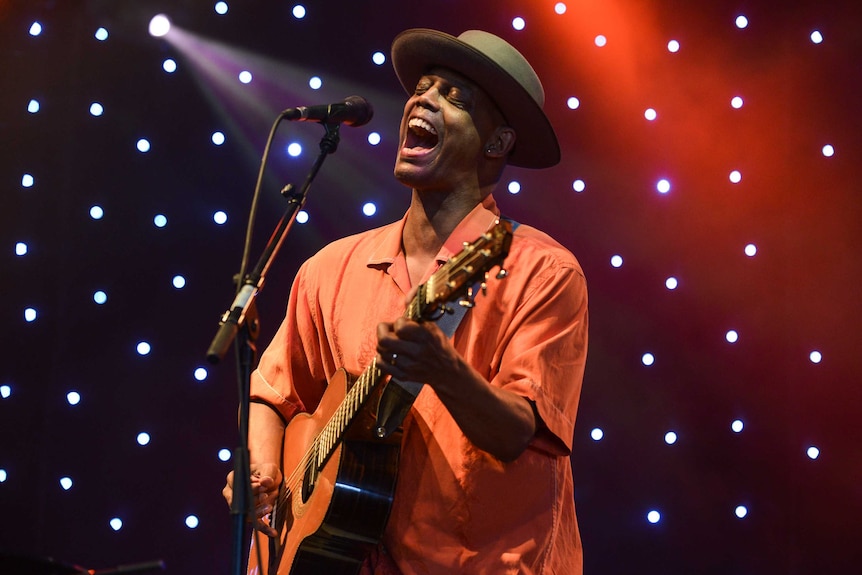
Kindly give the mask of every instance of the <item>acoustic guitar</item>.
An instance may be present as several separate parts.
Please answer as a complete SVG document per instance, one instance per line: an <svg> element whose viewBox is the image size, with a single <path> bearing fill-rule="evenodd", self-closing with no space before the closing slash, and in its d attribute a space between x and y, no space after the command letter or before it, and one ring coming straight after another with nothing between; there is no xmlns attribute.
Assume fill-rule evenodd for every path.
<svg viewBox="0 0 862 575"><path fill-rule="evenodd" d="M371 548L382 538L394 496L402 434L400 428L386 435L377 420L377 408L381 394L389 384L374 360L359 377L353 377L341 368L332 378L315 412L295 416L285 429L282 467L284 478L269 522L279 535L269 538L255 531L251 547L248 571L249 575L356 575ZM498 220L492 228L444 264L420 287L403 315L414 321L435 321L452 310L452 305L472 306L475 288L479 285L484 290L488 272L499 265L498 279L506 276L502 265L512 241L512 226L507 220Z"/></svg>

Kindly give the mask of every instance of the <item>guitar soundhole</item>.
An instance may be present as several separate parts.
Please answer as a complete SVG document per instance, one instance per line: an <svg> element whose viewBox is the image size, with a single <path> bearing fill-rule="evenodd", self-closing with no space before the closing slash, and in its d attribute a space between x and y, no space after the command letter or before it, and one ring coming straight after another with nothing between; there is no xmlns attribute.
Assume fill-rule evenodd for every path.
<svg viewBox="0 0 862 575"><path fill-rule="evenodd" d="M302 488L301 495L303 503L306 503L311 496L313 492L319 473L317 465L313 463L311 463L306 470L302 484Z"/></svg>

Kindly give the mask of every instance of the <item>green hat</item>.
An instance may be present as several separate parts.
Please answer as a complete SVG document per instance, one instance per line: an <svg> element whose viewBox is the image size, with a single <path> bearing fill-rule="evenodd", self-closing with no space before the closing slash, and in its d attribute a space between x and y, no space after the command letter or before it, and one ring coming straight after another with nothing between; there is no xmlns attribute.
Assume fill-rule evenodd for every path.
<svg viewBox="0 0 862 575"><path fill-rule="evenodd" d="M517 134L516 144L508 159L510 165L531 168L547 168L560 162L560 149L554 130L543 110L544 91L538 76L523 55L503 39L484 31L470 30L457 37L432 29L412 29L403 32L396 37L392 45L393 66L401 84L408 93L413 93L419 79L433 67L444 67L463 75L484 90L500 109L508 124Z"/></svg>

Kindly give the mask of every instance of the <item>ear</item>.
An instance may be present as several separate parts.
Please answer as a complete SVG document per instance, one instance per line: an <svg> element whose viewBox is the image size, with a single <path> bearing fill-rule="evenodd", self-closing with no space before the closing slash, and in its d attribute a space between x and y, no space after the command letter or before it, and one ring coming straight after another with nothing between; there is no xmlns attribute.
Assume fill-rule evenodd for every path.
<svg viewBox="0 0 862 575"><path fill-rule="evenodd" d="M514 146L516 139L516 133L511 127L505 126L498 126L488 140L484 150L487 158L504 158L510 153Z"/></svg>

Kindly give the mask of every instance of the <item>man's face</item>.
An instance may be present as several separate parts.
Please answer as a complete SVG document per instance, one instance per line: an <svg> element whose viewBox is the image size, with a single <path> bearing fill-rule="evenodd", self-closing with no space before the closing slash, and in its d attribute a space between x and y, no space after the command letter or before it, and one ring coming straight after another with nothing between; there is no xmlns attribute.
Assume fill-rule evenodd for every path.
<svg viewBox="0 0 862 575"><path fill-rule="evenodd" d="M452 71L438 68L421 77L412 96L406 102L400 128L400 143L394 171L396 178L404 184L417 189L436 189L447 191L464 186L476 185L477 177L477 166L483 157L484 146L498 123L496 107L484 91L462 76Z"/></svg>

